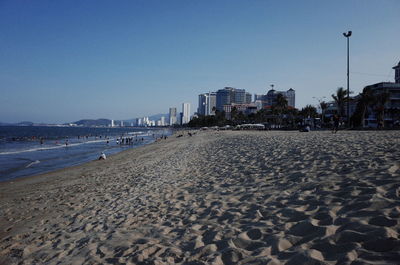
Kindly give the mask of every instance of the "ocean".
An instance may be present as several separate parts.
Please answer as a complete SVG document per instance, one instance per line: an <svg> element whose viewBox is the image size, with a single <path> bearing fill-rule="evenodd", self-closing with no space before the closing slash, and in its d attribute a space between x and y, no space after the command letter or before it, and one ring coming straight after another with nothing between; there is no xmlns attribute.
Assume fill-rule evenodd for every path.
<svg viewBox="0 0 400 265"><path fill-rule="evenodd" d="M151 128L132 128L128 127L114 128L57 127L37 126L0 126L0 181L5 181L21 177L30 176L84 163L93 160L98 159L103 151L106 155L114 154L127 149L136 147L153 142L158 137L171 135L171 130L167 129Z"/></svg>

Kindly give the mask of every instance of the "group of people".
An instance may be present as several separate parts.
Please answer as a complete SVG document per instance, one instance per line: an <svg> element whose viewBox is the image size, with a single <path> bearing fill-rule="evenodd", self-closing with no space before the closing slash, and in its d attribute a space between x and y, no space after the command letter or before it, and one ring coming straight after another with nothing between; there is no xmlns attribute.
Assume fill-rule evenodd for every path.
<svg viewBox="0 0 400 265"><path fill-rule="evenodd" d="M131 145L135 142L140 142L138 141L143 142L144 140L144 138L143 137L139 139L138 140L137 135L134 140L134 137L125 137L125 138L121 136L120 138L117 138L116 143L120 145ZM109 143L108 139L107 142L108 143Z"/></svg>

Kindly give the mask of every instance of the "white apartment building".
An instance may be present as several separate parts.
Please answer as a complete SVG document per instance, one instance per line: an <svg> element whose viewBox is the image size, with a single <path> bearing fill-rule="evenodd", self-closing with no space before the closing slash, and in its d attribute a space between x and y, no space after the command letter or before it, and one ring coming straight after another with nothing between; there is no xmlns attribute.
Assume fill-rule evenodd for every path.
<svg viewBox="0 0 400 265"><path fill-rule="evenodd" d="M170 109L169 107L169 125L172 126L172 125L177 124L177 109L175 107L171 107Z"/></svg>
<svg viewBox="0 0 400 265"><path fill-rule="evenodd" d="M182 106L182 124L186 124L189 123L190 119L190 103L183 103Z"/></svg>

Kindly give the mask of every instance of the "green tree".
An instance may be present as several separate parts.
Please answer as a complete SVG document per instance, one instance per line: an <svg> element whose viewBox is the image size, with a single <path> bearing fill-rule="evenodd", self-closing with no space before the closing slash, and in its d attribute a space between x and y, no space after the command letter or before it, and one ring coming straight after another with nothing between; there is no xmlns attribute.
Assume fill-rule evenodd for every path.
<svg viewBox="0 0 400 265"><path fill-rule="evenodd" d="M358 104L360 104L361 112L361 123L362 127L365 127L365 118L368 108L369 107L373 104L375 99L371 88L369 87L365 87L360 95L359 101Z"/></svg>
<svg viewBox="0 0 400 265"><path fill-rule="evenodd" d="M236 107L234 107L236 106L232 107L230 115L232 117L230 118L233 123L235 123L237 121L238 111Z"/></svg>
<svg viewBox="0 0 400 265"><path fill-rule="evenodd" d="M321 101L323 102L320 102L321 114L321 120L324 125L325 122L325 113L328 106L328 105L325 101Z"/></svg>
<svg viewBox="0 0 400 265"><path fill-rule="evenodd" d="M374 102L376 114L378 125L381 125L383 128L384 126L384 119L385 105L389 100L390 96L389 92L385 91L376 94Z"/></svg>
<svg viewBox="0 0 400 265"><path fill-rule="evenodd" d="M318 115L317 110L314 106L310 105L306 105L300 112L301 115L305 118L314 118Z"/></svg>
<svg viewBox="0 0 400 265"><path fill-rule="evenodd" d="M347 94L346 90L342 87L339 87L336 92L336 94L332 94L332 98L333 98L336 104L338 110L338 114L342 117L346 116L345 115L345 103L347 98Z"/></svg>
<svg viewBox="0 0 400 265"><path fill-rule="evenodd" d="M287 110L288 106L288 102L286 98L281 94L278 94L277 97L275 106L273 106L273 111L275 111L278 116L279 123L281 126L282 122L282 116Z"/></svg>

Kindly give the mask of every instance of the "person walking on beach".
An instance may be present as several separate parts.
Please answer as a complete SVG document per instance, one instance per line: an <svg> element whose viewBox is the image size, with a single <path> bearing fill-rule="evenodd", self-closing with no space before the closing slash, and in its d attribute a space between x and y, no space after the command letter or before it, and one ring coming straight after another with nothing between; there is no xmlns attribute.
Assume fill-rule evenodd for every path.
<svg viewBox="0 0 400 265"><path fill-rule="evenodd" d="M337 133L339 126L340 119L338 115L335 114L333 117L333 133Z"/></svg>

